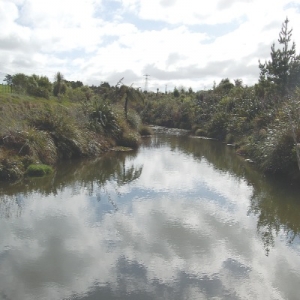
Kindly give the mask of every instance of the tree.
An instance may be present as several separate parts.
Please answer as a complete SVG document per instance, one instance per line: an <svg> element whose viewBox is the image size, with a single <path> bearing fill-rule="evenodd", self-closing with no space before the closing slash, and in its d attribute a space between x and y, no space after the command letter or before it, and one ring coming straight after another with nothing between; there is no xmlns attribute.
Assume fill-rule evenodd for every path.
<svg viewBox="0 0 300 300"><path fill-rule="evenodd" d="M45 88L46 89L50 91L52 87L52 84L47 76L42 76L38 77L38 83L39 87Z"/></svg>
<svg viewBox="0 0 300 300"><path fill-rule="evenodd" d="M177 98L180 96L179 90L175 87L174 86L173 96Z"/></svg>
<svg viewBox="0 0 300 300"><path fill-rule="evenodd" d="M8 74L7 74L4 79L4 80L7 84L8 85L12 85L12 75Z"/></svg>
<svg viewBox="0 0 300 300"><path fill-rule="evenodd" d="M235 87L243 87L243 83L242 79L235 79L234 82Z"/></svg>
<svg viewBox="0 0 300 300"><path fill-rule="evenodd" d="M234 87L234 83L233 85L228 78L224 78L226 79L222 79L219 84L214 90L217 92L219 92L223 95L224 94L228 94L230 90Z"/></svg>
<svg viewBox="0 0 300 300"><path fill-rule="evenodd" d="M19 93L23 93L26 92L27 88L28 80L28 76L22 73L18 73L12 76L12 84L15 91Z"/></svg>
<svg viewBox="0 0 300 300"><path fill-rule="evenodd" d="M12 88L12 75L8 74L7 73L3 81L7 83L7 85L11 86L10 87L11 93L13 91Z"/></svg>
<svg viewBox="0 0 300 300"><path fill-rule="evenodd" d="M34 74L28 77L27 86L27 93L30 95L38 97L42 97L48 99L49 99L52 88L52 85L47 76L39 76L35 74Z"/></svg>
<svg viewBox="0 0 300 300"><path fill-rule="evenodd" d="M278 41L282 48L276 50L274 42L271 48L271 60L261 63L259 60L260 76L259 83L264 90L270 89L270 91L277 92L282 96L285 96L290 90L295 88L299 84L300 72L300 56L296 54L296 49L294 41L290 46L291 41L292 31L293 30L288 28L289 21L288 18L283 22Z"/></svg>
<svg viewBox="0 0 300 300"><path fill-rule="evenodd" d="M60 95L65 93L66 91L66 86L64 81L64 77L62 73L61 72L57 72L55 75L55 79L53 91L54 96L60 97Z"/></svg>
<svg viewBox="0 0 300 300"><path fill-rule="evenodd" d="M77 80L76 82L74 81L72 81L64 80L67 85L73 89L75 89L83 86L83 83L82 82Z"/></svg>

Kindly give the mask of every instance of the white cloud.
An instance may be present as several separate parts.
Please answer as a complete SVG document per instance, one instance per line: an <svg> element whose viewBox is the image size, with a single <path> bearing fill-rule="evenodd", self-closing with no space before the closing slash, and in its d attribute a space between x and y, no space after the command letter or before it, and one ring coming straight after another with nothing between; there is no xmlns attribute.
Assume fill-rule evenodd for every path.
<svg viewBox="0 0 300 300"><path fill-rule="evenodd" d="M299 44L300 29L299 6L295 1L293 6L288 0L279 0L274 2L270 10L270 1L249 0L231 1L210 1L204 4L191 0L155 0L151 1L129 0L106 1L94 0L77 1L61 0L50 1L42 0L3 0L0 4L0 54L2 65L1 72L13 74L19 72L30 74L35 73L47 75L51 78L56 71L62 71L66 78L83 81L88 84L97 84L101 81L113 80L121 74L131 74L124 82L131 85L133 79L136 86L144 86L143 76L149 65L152 69L150 88L154 90L168 83L170 87L183 84L197 89L212 85L213 81L228 77L232 79L242 78L246 84L253 84L258 78L258 59L267 59L271 45L277 39L281 24L287 15L290 19L294 32L293 39ZM210 68L215 64L219 64L220 68Z"/></svg>

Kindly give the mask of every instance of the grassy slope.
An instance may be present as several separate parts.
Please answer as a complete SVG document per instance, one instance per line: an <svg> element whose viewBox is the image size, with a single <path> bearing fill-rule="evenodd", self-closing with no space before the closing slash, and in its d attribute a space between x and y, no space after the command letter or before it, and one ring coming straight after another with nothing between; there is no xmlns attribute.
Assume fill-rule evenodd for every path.
<svg viewBox="0 0 300 300"><path fill-rule="evenodd" d="M106 123L100 121L98 113L95 118L95 106L99 108L99 102L97 105L93 102L87 103L72 103L66 99L61 101L54 97L49 100L22 95L8 94L0 94L0 180L14 180L22 177L29 165L38 163L42 164L53 165L61 159L96 156L109 149L116 144L127 146L136 147L139 141L139 136L136 129L129 126L124 118L123 114L118 107L114 107L102 105L102 116Z"/></svg>

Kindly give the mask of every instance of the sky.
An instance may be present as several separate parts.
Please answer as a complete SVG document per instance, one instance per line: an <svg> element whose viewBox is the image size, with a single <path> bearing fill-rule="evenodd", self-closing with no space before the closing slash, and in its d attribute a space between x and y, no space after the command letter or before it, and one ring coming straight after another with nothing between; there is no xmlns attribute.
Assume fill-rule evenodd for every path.
<svg viewBox="0 0 300 300"><path fill-rule="evenodd" d="M79 80L88 85L98 85L104 81L114 85L122 78L124 84L145 89L145 75L148 75L148 90L173 90L175 86L189 88L196 90L208 89L225 78L229 78L232 82L236 79L242 79L244 84L251 85L257 82L259 75L258 60L264 61L270 58L271 45L277 41L281 26L287 16L290 21L289 25L293 30L292 40L296 42L297 54L300 46L300 0L293 1L287 0L212 0L203 2L191 0L36 0L0 0L0 82L6 74L22 73L27 74L47 75L52 82L56 73L60 71L67 80Z"/></svg>

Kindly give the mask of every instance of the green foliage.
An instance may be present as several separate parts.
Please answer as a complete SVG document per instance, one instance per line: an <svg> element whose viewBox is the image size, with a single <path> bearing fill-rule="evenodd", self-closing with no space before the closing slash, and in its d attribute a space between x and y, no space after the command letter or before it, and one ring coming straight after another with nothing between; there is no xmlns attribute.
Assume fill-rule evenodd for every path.
<svg viewBox="0 0 300 300"><path fill-rule="evenodd" d="M25 93L27 89L28 78L25 74L21 73L18 73L12 76L12 80L13 88L14 92L21 93Z"/></svg>
<svg viewBox="0 0 300 300"><path fill-rule="evenodd" d="M145 125L141 125L139 129L139 132L141 136L148 136L153 134L153 131L151 127Z"/></svg>
<svg viewBox="0 0 300 300"><path fill-rule="evenodd" d="M5 81L7 85L12 85L13 84L12 81L12 75L8 74L7 73L3 81Z"/></svg>
<svg viewBox="0 0 300 300"><path fill-rule="evenodd" d="M264 63L259 62L260 74L258 92L264 95L278 93L282 96L285 96L289 91L294 89L299 83L300 76L300 55L296 55L295 43L290 44L291 40L292 32L293 31L288 29L289 19L288 21L287 17L283 24L280 32L278 41L282 48L283 49L275 49L275 44L272 45L271 50L271 60Z"/></svg>
<svg viewBox="0 0 300 300"><path fill-rule="evenodd" d="M12 86L10 85L4 84L0 84L0 91L1 95L3 93L11 93L12 91Z"/></svg>
<svg viewBox="0 0 300 300"><path fill-rule="evenodd" d="M47 76L40 76L33 74L33 75L28 77L27 84L27 94L32 96L46 98L44 99L49 99L51 93L52 85Z"/></svg>
<svg viewBox="0 0 300 300"><path fill-rule="evenodd" d="M207 135L206 131L202 130L204 129L199 128L195 131L195 135L198 136L206 136Z"/></svg>
<svg viewBox="0 0 300 300"><path fill-rule="evenodd" d="M63 94L65 94L67 90L67 86L65 82L63 74L61 72L57 72L55 75L55 81L53 85L53 92L54 96L60 97Z"/></svg>
<svg viewBox="0 0 300 300"><path fill-rule="evenodd" d="M260 134L256 139L256 141L252 141L249 151L256 160L258 164L264 172L275 173L281 173L288 174L291 170L295 170L297 168L297 164L296 157L294 151L294 144L292 136L289 132L285 131L278 127L271 128L263 135Z"/></svg>
<svg viewBox="0 0 300 300"><path fill-rule="evenodd" d="M67 85L66 84L62 82L63 83L54 82L53 87L53 95L57 97L58 97L66 93L67 89Z"/></svg>
<svg viewBox="0 0 300 300"><path fill-rule="evenodd" d="M26 175L32 177L40 177L51 174L53 172L53 168L51 166L40 164L31 164L33 165L29 165L26 171Z"/></svg>
<svg viewBox="0 0 300 300"><path fill-rule="evenodd" d="M228 144L233 144L235 142L235 138L233 134L229 133L228 133L225 138L225 142Z"/></svg>
<svg viewBox="0 0 300 300"><path fill-rule="evenodd" d="M103 144L103 138L114 140L118 145L135 148L140 144L140 137L138 132L142 135L148 135L151 131L141 123L153 124L176 128L191 129L195 135L212 137L240 147L238 151L244 155L249 155L265 172L286 174L291 170L297 168L297 159L300 170L300 110L299 92L296 87L300 78L300 55L296 56L295 44L291 44L291 30L288 30L288 22L286 18L279 36L280 49L271 48L271 61L258 65L261 71L259 83L252 87L244 86L241 79L234 80L234 84L227 78L223 79L210 90L194 92L191 88L175 87L173 92L164 94L151 92L143 93L136 89L122 84L122 78L115 87L104 81L98 86L85 86L79 81L67 81L59 71L55 76L55 81L52 86L47 77L33 75L15 74L11 79L14 87L17 92L50 99L51 90L63 105L36 106L31 103L26 107L19 107L18 111L10 112L0 110L0 137L9 151L16 152L23 157L30 157L41 163L51 164L61 158L80 157L98 153ZM16 101L15 97L26 97L13 94L9 100Z"/></svg>
<svg viewBox="0 0 300 300"><path fill-rule="evenodd" d="M67 99L72 102L79 102L88 101L92 99L94 95L92 89L87 86L80 86L82 87L72 88L68 89L65 91Z"/></svg>
<svg viewBox="0 0 300 300"><path fill-rule="evenodd" d="M191 129L193 120L196 116L197 112L197 108L194 102L189 100L190 98L183 96L183 99L174 97L173 94L163 94L158 98L148 99L140 112L143 122L151 124L155 124L168 127L174 127L186 129Z"/></svg>
<svg viewBox="0 0 300 300"><path fill-rule="evenodd" d="M132 129L138 130L140 128L141 124L141 118L138 113L137 113L134 111L130 111L127 116L127 121L129 125Z"/></svg>
<svg viewBox="0 0 300 300"><path fill-rule="evenodd" d="M18 131L10 130L6 132L4 137L3 144L7 149L16 150L18 154L24 156L28 155L39 161L52 164L56 162L57 156L56 149L53 140L49 134L43 131L40 131L34 128L28 127Z"/></svg>
<svg viewBox="0 0 300 300"><path fill-rule="evenodd" d="M67 89L66 94L67 99L72 102L81 102L86 101L86 97L84 92L83 92L81 88L74 88L76 89L70 88L72 89Z"/></svg>
<svg viewBox="0 0 300 300"><path fill-rule="evenodd" d="M144 100L143 94L138 90L135 89L131 87L125 86L127 85L122 85L117 91L118 98L122 101L124 101L124 111L125 117L127 120L128 110L128 103L131 102L136 102L140 101L140 102Z"/></svg>
<svg viewBox="0 0 300 300"><path fill-rule="evenodd" d="M225 138L227 131L227 127L229 120L228 114L223 112L218 112L218 113L214 115L208 126L207 130L210 137L216 138L220 140L222 140Z"/></svg>
<svg viewBox="0 0 300 300"><path fill-rule="evenodd" d="M0 160L0 180L5 181L13 181L21 178L23 174L23 166L21 161L15 158L10 157L8 158L7 158Z"/></svg>
<svg viewBox="0 0 300 300"><path fill-rule="evenodd" d="M12 76L11 77L11 82L13 86L13 92L21 94L26 94L31 96L40 97L44 98L49 99L51 93L52 85L48 78L45 76L39 76L34 74L30 76L28 76L22 73L19 73Z"/></svg>
<svg viewBox="0 0 300 300"><path fill-rule="evenodd" d="M140 144L140 136L138 132L141 126L140 116L131 109L128 113L128 119L125 118L124 109L118 104L112 105L108 99L104 100L95 96L93 91L89 87L83 86L75 89L69 88L68 92L61 100L59 105L55 99L44 100L22 95L13 94L5 100L1 94L0 111L0 178L6 180L14 180L22 177L27 167L31 164L42 164L53 165L61 159L91 156L95 156L115 145L115 144L135 148ZM47 87L47 79L36 75L26 76L21 75L19 78L26 80L26 89L27 93L39 87ZM80 92L80 104L71 102L75 92ZM116 95L116 89L111 87L110 95ZM90 93L90 97L85 94Z"/></svg>
<svg viewBox="0 0 300 300"><path fill-rule="evenodd" d="M138 147L140 144L140 136L135 132L131 130L130 130L122 133L122 134L117 140L117 144L120 146L128 147L134 149L138 148Z"/></svg>
<svg viewBox="0 0 300 300"><path fill-rule="evenodd" d="M67 85L68 86L72 88L72 89L76 89L79 88L83 86L83 83L80 81L71 81L65 80L65 82Z"/></svg>
<svg viewBox="0 0 300 300"><path fill-rule="evenodd" d="M173 93L174 97L178 98L180 95L179 91L175 86Z"/></svg>
<svg viewBox="0 0 300 300"><path fill-rule="evenodd" d="M87 119L88 128L93 131L97 133L101 133L111 137L118 138L121 134L121 132L126 125L121 125L126 123L125 116L119 111L108 102L110 101L99 98L96 98L91 101L83 103L82 106L82 110Z"/></svg>
<svg viewBox="0 0 300 300"><path fill-rule="evenodd" d="M79 157L87 155L87 141L89 137L87 130L83 127L81 127L82 124L76 122L75 116L72 115L72 111L65 107L57 105L59 106L53 107L47 106L41 111L37 114L36 112L32 112L29 120L30 124L39 130L48 132L53 140L56 147L59 158L64 158Z"/></svg>
<svg viewBox="0 0 300 300"><path fill-rule="evenodd" d="M222 79L218 86L216 87L214 91L217 93L219 93L223 95L224 95L228 94L230 90L234 87L234 83L233 85L227 77L226 79Z"/></svg>

